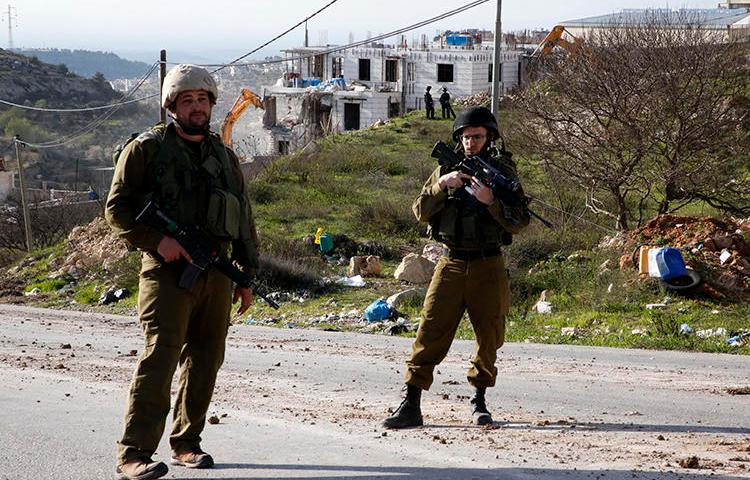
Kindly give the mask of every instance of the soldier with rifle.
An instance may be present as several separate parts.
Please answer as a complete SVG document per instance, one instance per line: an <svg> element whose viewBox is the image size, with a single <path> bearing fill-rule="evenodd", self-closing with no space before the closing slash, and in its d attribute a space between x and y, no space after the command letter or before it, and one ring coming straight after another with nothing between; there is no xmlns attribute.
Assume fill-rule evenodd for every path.
<svg viewBox="0 0 750 480"><path fill-rule="evenodd" d="M201 437L218 370L223 362L232 302L241 301L238 314L244 313L253 301L252 279L258 268L257 237L250 205L245 197L245 186L237 158L209 128L211 112L218 95L217 84L206 69L193 65L184 64L173 67L165 77L162 90L162 106L168 109L173 121L167 125L159 124L131 141L119 156L106 205L106 218L116 233L128 243L143 252L139 288L138 309L146 344L134 372L125 414L123 435L118 443L117 479L125 480L158 478L168 473L166 464L152 459L160 440L170 408L170 387L175 370L179 365L180 373L169 442L172 450L171 464L192 468L210 468L215 461L201 449ZM182 227L159 228L158 222L141 221L144 216L153 219L165 218ZM204 242L195 245L188 231L200 231ZM148 205L158 205L158 210L143 209ZM234 273L235 285L227 275Z"/></svg>
<svg viewBox="0 0 750 480"><path fill-rule="evenodd" d="M423 424L421 409L421 392L431 387L434 369L446 356L462 317L467 311L476 337L476 351L466 378L475 390L471 402L473 423L480 425L493 423L485 398L486 389L495 385L497 374L495 363L498 350L504 342L505 318L510 306L509 281L501 247L510 244L512 236L528 225L530 218L526 198L518 181L515 165L507 152L493 148L493 142L500 137L495 116L485 107L471 107L460 112L453 125L453 138L458 144L455 153L439 141L432 155L439 157L440 165L426 182L413 206L414 215L420 221L428 223L430 237L444 244L444 253L436 267L424 301L422 316L405 374L406 396L393 415L384 420L383 425L389 428L415 427Z"/></svg>

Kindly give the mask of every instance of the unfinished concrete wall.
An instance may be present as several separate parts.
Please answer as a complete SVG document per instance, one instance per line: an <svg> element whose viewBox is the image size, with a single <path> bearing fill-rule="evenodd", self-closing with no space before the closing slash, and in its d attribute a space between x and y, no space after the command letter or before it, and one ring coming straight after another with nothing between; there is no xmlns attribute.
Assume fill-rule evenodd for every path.
<svg viewBox="0 0 750 480"><path fill-rule="evenodd" d="M372 82L363 82L372 88L383 84L385 59L403 54L407 60L398 66L402 69L404 64L413 64L414 80L407 82L406 99L406 106L408 110L424 108L423 96L427 85L431 85L433 96L436 102L443 86L447 87L453 97L465 96L491 89L488 73L489 66L493 61L493 49L461 50L453 49L431 50L358 49L344 55L344 73L349 82L358 75L358 60L371 54ZM502 70L502 85L504 93L518 87L518 63L521 53L520 51L501 52ZM440 64L453 65L453 82L438 82L438 69ZM381 75L377 80L374 75L376 71ZM396 87L401 88L401 78Z"/></svg>
<svg viewBox="0 0 750 480"><path fill-rule="evenodd" d="M375 123L380 120L384 121L388 119L388 114L389 102L400 102L400 96L398 93L378 92L369 91L365 92L355 92L342 91L334 93L334 99L331 111L331 119L333 126L336 131L341 131L345 130L345 115L346 103L350 103L359 105L360 120L360 128L365 128Z"/></svg>

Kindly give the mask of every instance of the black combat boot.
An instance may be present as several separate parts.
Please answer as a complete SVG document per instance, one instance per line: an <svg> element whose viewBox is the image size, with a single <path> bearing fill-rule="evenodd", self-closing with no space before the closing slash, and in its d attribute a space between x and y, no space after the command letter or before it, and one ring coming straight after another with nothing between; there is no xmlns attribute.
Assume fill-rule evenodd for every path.
<svg viewBox="0 0 750 480"><path fill-rule="evenodd" d="M384 427L396 429L419 426L423 425L423 420L420 406L422 389L419 387L407 384L407 392L405 398L393 415L385 419L382 424Z"/></svg>
<svg viewBox="0 0 750 480"><path fill-rule="evenodd" d="M487 387L476 387L475 395L470 401L473 408L473 422L477 425L487 425L493 422L491 415L486 406L485 393Z"/></svg>

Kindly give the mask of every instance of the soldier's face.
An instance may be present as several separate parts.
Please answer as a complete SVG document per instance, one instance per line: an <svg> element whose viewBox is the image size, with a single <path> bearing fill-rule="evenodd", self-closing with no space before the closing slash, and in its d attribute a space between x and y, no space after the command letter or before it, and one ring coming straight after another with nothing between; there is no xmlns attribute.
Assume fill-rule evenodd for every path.
<svg viewBox="0 0 750 480"><path fill-rule="evenodd" d="M180 93L175 102L175 111L173 112L180 124L190 128L200 129L206 126L210 121L212 106L208 93L203 90L188 90Z"/></svg>
<svg viewBox="0 0 750 480"><path fill-rule="evenodd" d="M461 132L460 138L462 143L463 148L467 156L473 156L478 154L482 149L488 140L487 136L488 132L485 127L473 127L469 126L464 128Z"/></svg>

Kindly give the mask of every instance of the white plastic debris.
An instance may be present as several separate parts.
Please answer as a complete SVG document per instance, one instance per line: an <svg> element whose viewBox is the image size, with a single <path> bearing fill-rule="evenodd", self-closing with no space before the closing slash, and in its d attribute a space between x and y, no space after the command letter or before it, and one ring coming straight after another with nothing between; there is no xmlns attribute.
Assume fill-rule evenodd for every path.
<svg viewBox="0 0 750 480"><path fill-rule="evenodd" d="M552 309L553 307L551 303L546 301L539 301L534 305L533 309L539 313L542 314L552 313Z"/></svg>
<svg viewBox="0 0 750 480"><path fill-rule="evenodd" d="M334 280L335 283L346 286L357 287L362 287L366 284L361 275L357 275L352 277L339 277Z"/></svg>

